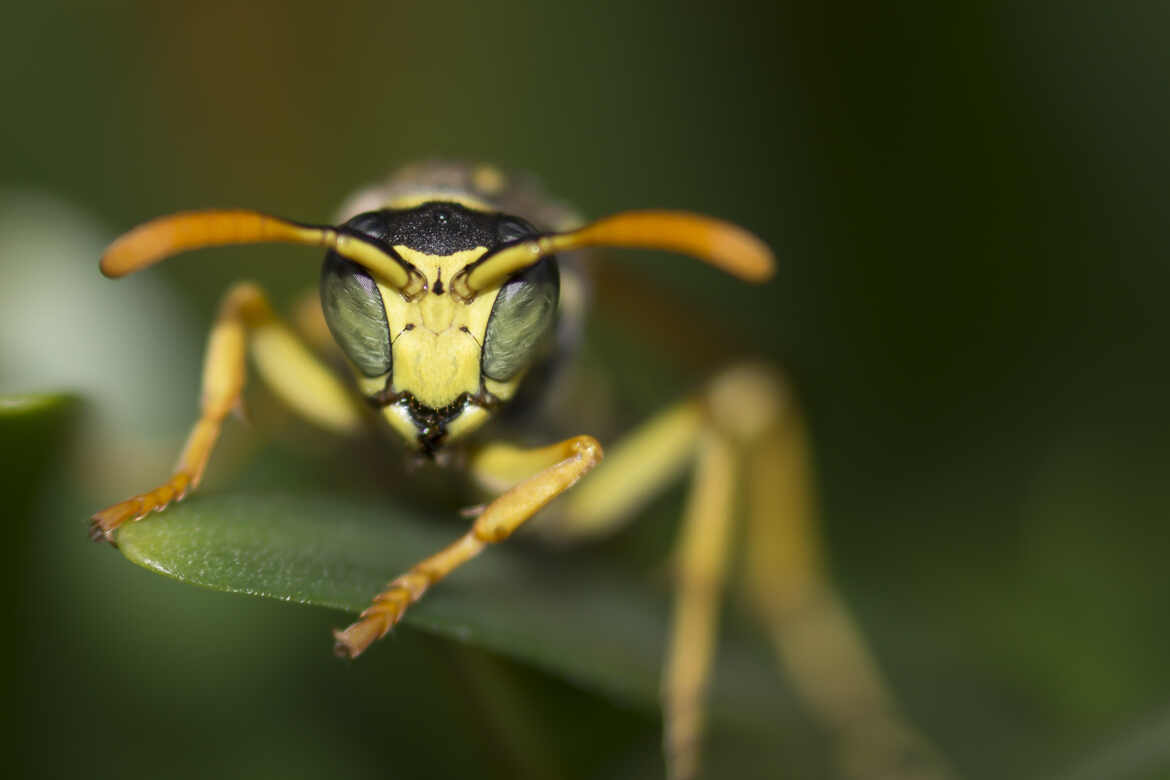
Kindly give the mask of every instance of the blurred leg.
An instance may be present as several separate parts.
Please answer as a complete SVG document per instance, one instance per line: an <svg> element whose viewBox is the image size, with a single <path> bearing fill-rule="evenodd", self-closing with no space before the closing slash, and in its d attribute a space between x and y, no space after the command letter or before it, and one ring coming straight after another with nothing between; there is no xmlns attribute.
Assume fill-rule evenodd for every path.
<svg viewBox="0 0 1170 780"><path fill-rule="evenodd" d="M616 531L637 515L638 509L662 490L683 476L693 460L700 435L706 422L701 403L694 399L677 404L643 424L614 445L608 446L605 460L555 507L556 512L538 525L540 533L551 541L568 542L596 538ZM524 452L509 445L492 445L477 455L473 475L486 490L498 493L509 488L539 467L539 450Z"/></svg>
<svg viewBox="0 0 1170 780"><path fill-rule="evenodd" d="M704 699L713 659L729 551L735 500L736 474L735 454L729 442L716 433L708 433L701 442L692 486L677 547L675 608L662 681L665 756L670 780L687 780L697 775L700 742L704 724Z"/></svg>
<svg viewBox="0 0 1170 780"><path fill-rule="evenodd" d="M694 476L676 551L676 600L662 683L665 754L670 778L690 778L697 775L704 720L704 698L715 650L719 616L736 506L738 461L744 442L753 440L773 419L780 404L779 386L768 371L755 367L740 367L723 373L700 395L676 405L648 421L610 449L607 459L566 499L556 520L541 529L549 536L561 540L597 536L614 531L634 516L642 505L693 466ZM502 484L508 484L509 476L499 467L493 472Z"/></svg>
<svg viewBox="0 0 1170 780"><path fill-rule="evenodd" d="M290 317L294 330L306 344L319 353L341 355L340 351L330 332L323 313L318 290L315 288L306 290L297 297L291 309Z"/></svg>
<svg viewBox="0 0 1170 780"><path fill-rule="evenodd" d="M788 410L753 447L748 468L750 492L745 565L749 592L768 628L778 654L800 696L834 741L834 761L842 777L863 778L938 780L953 775L926 740L903 719L847 609L832 588L824 568L815 526L808 449L803 425L795 409Z"/></svg>

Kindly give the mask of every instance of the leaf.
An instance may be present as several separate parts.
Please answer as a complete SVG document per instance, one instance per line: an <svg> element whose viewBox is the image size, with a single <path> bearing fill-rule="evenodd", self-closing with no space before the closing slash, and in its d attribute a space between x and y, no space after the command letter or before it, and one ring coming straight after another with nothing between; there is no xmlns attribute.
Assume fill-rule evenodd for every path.
<svg viewBox="0 0 1170 780"><path fill-rule="evenodd" d="M28 622L24 619L25 603L25 581L31 568L30 540L33 536L34 509L43 489L50 484L55 473L59 473L61 453L67 449L77 422L79 405L74 397L62 394L23 394L19 395L0 395L0 494L3 498L6 520L4 549L0 554L0 569L3 573L7 627L8 640L0 651L0 663L6 668L19 668L24 664L23 651L28 635ZM5 701L14 701L20 688L13 676L0 689Z"/></svg>
<svg viewBox="0 0 1170 780"><path fill-rule="evenodd" d="M0 486L7 511L13 516L23 516L26 502L30 500L66 442L76 420L78 407L77 399L67 394L0 394Z"/></svg>
<svg viewBox="0 0 1170 780"><path fill-rule="evenodd" d="M359 612L386 581L457 537L463 528L368 499L272 492L251 494L198 495L147 520L123 528L118 539L120 550L133 562L176 579L214 589ZM669 609L668 600L637 579L576 553L511 542L490 548L435 587L405 614L404 624L487 649L536 666L582 686L639 706L655 706ZM779 673L766 648L733 627L721 640L713 709L725 723L778 729L777 719L790 720L794 717L781 690ZM393 652L392 646L375 646L369 652Z"/></svg>
<svg viewBox="0 0 1170 780"><path fill-rule="evenodd" d="M32 418L51 419L56 415L62 413L75 400L67 394L5 394L0 396L0 423L7 425L11 424L19 418Z"/></svg>

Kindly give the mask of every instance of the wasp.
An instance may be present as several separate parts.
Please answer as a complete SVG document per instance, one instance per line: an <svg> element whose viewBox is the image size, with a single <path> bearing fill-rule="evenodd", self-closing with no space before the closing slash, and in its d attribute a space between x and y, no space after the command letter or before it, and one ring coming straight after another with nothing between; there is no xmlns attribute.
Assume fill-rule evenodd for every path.
<svg viewBox="0 0 1170 780"><path fill-rule="evenodd" d="M391 580L353 624L334 633L336 654L353 659L390 631L428 590L490 546L504 541L551 502L559 510L558 527L563 536L595 536L619 525L651 496L690 470L691 488L678 545L675 614L663 675L664 746L670 777L687 778L697 774L703 697L713 652L722 587L727 574L734 515L741 504L749 504L748 580L773 629L803 603L815 569L806 531L782 518L804 515L805 468L801 426L785 413L791 400L774 372L751 364L724 370L698 392L670 407L604 450L589 431L534 448L482 434L484 424L550 385L553 367L572 346L584 313L581 253L594 247L665 250L690 256L747 282L762 283L773 273L773 254L758 237L727 221L692 213L662 210L627 211L587 223L543 193L533 180L488 167L432 162L408 168L349 200L337 225L303 224L248 210L210 210L179 213L148 221L112 242L100 261L107 277L122 277L182 252L208 247L276 242L311 246L326 250L319 281L320 315L353 374L349 381L337 376L295 328L278 317L260 286L238 282L223 298L205 350L200 411L171 477L161 485L96 513L91 520L92 538L114 542L119 528L182 499L197 488L226 418L240 402L249 351L259 377L296 413L330 431L352 435L368 425L370 407L414 457L445 462L444 454L460 447L466 472L491 498L473 511L469 531Z"/></svg>

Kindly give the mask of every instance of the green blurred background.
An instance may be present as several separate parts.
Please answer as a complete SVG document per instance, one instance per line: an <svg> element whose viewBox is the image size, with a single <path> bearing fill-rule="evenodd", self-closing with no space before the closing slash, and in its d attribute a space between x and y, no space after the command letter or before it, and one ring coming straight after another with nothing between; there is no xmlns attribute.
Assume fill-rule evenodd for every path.
<svg viewBox="0 0 1170 780"><path fill-rule="evenodd" d="M630 409L646 411L693 386L720 355L762 354L784 366L803 403L815 441L826 538L836 580L911 718L967 777L1170 777L1170 639L1167 513L1167 251L1170 12L1161 4L983 4L631 3L265 3L25 3L7 8L0 36L0 243L0 391L72 390L84 399L33 424L4 423L2 434L12 637L7 650L17 760L25 776L206 777L638 776L657 762L656 715L618 706L540 674L407 630L360 665L336 664L325 640L337 614L195 590L141 571L85 539L84 517L171 461L195 407L200 348L218 296L241 275L258 278L283 305L316 279L315 259L279 248L207 253L116 284L97 279L96 252L112 235L149 216L189 207L245 205L304 220L326 220L348 192L418 158L482 159L538 173L552 190L592 216L645 205L701 210L745 223L778 250L780 274L767 288L751 289L675 258L634 252L620 258L646 289L701 323L701 348L623 331L621 295L600 298L592 337L609 346ZM505 675L547 728L539 737L504 736L490 706L467 697L469 669L487 666ZM111 441L108 451L76 432L84 418ZM111 443L130 430L139 438L132 454Z"/></svg>

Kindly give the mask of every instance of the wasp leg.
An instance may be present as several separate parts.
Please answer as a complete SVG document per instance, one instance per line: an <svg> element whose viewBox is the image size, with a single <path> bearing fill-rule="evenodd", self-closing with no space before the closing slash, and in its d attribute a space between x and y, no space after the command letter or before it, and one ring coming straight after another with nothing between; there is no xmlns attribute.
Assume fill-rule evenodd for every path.
<svg viewBox="0 0 1170 780"><path fill-rule="evenodd" d="M480 463L513 459L532 468L541 470L500 495L483 509L468 532L442 550L417 564L388 584L353 625L335 632L335 654L353 659L393 627L411 604L419 600L429 587L444 578L452 571L476 556L488 545L503 541L548 503L572 486L603 458L600 444L592 436L578 436L538 450L521 450L503 445L491 445L472 457L472 470Z"/></svg>
<svg viewBox="0 0 1170 780"><path fill-rule="evenodd" d="M558 511L538 528L552 540L572 541L611 533L633 517L644 503L693 467L694 477L677 551L677 590L672 629L663 675L664 749L670 778L693 778L698 770L699 746L703 728L703 702L714 650L735 507L739 433L733 428L770 415L771 397L731 398L716 404L729 393L711 392L680 402L648 421L610 449L606 459L557 507ZM484 487L499 490L514 482L523 471L503 457L498 462L485 458L476 473ZM720 419L732 415L733 424Z"/></svg>
<svg viewBox="0 0 1170 780"><path fill-rule="evenodd" d="M308 346L320 354L328 356L340 355L341 353L328 328L321 305L320 295L318 289L307 289L296 298L291 309L290 318L295 331Z"/></svg>
<svg viewBox="0 0 1170 780"><path fill-rule="evenodd" d="M210 336L204 360L200 417L193 427L171 478L160 486L97 512L91 519L91 538L113 542L116 529L127 522L135 521L182 498L198 486L226 415L239 403L245 379L245 352L249 344L260 375L291 408L320 426L339 433L353 433L362 425L362 408L338 379L331 374L275 315L259 287L250 283L241 283L233 287L224 298Z"/></svg>
<svg viewBox="0 0 1170 780"><path fill-rule="evenodd" d="M608 450L607 458L558 504L557 512L537 529L551 540L565 542L611 534L635 516L642 505L693 467L694 478L677 553L677 591L672 629L663 676L664 746L669 776L678 779L696 776L703 725L703 701L713 655L729 544L734 516L737 463L736 437L719 430L710 392L681 402L652 418ZM483 457L477 462L476 477L488 490L501 490L516 482L525 472L526 464L501 452L499 458ZM753 408L738 410L753 419L761 413Z"/></svg>
<svg viewBox="0 0 1170 780"><path fill-rule="evenodd" d="M678 779L698 774L704 693L713 655L732 524L737 513L737 489L743 487L749 523L745 555L749 592L773 639L780 660L815 717L837 739L836 760L854 778L877 768L891 768L897 751L926 778L950 777L941 760L900 716L846 609L830 587L817 536L808 449L801 418L782 381L765 367L741 366L720 374L700 397L671 407L612 448L606 460L567 497L555 522L541 529L555 538L591 536L610 531L632 516L643 502L694 464L694 478L678 546L676 604L663 681L664 743L669 776ZM500 469L493 477L506 483L510 476Z"/></svg>
<svg viewBox="0 0 1170 780"><path fill-rule="evenodd" d="M701 400L690 399L673 406L652 418L610 448L606 461L567 498L562 514L553 522L541 527L541 531L551 539L571 540L600 537L614 532L638 514L638 510L668 486L680 480L692 465L703 430L708 424Z"/></svg>
<svg viewBox="0 0 1170 780"><path fill-rule="evenodd" d="M749 595L770 632L778 656L799 695L834 742L834 757L841 777L931 780L954 777L944 761L898 712L897 706L847 609L830 584L817 535L807 439L799 414L789 405L751 449L747 468L749 508L744 571Z"/></svg>
<svg viewBox="0 0 1170 780"><path fill-rule="evenodd" d="M667 485L680 477L697 457L698 467L680 551L679 593L663 685L667 758L673 778L692 777L697 763L697 745L702 726L702 699L713 649L733 500L733 456L727 441L710 430L703 402L687 399L653 418L609 450L606 458L558 507L559 511L538 529L548 538L561 542L609 534L637 513L637 509ZM538 453L524 454L490 447L476 461L475 475L486 489L504 490L534 468L529 458L539 458Z"/></svg>
<svg viewBox="0 0 1170 780"><path fill-rule="evenodd" d="M662 680L664 731L663 743L669 779L682 780L695 777L699 767L699 747L704 725L703 705L713 659L734 514L736 475L736 455L730 442L718 432L708 431L700 443L694 477L677 548L677 582L673 619Z"/></svg>

